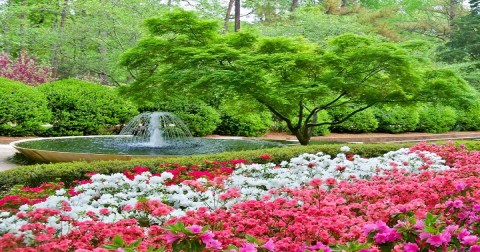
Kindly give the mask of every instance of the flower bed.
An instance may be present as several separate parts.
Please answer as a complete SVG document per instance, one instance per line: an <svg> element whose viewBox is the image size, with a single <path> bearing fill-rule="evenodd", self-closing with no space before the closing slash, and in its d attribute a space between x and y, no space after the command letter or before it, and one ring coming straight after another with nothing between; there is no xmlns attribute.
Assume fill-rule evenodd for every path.
<svg viewBox="0 0 480 252"><path fill-rule="evenodd" d="M171 169L161 174L151 174L148 169L137 167L131 170L112 175L92 174L89 181L78 181L79 185L72 188L60 188L61 184L46 184L38 188L17 188L0 201L0 208L4 210L0 215L0 251L62 251L79 249L101 251L128 247L143 251L151 250L220 251L315 251L335 248L349 251L372 250L418 251L422 249L451 249L477 251L480 213L480 152L470 152L452 145L435 146L423 143L410 148L390 152L380 157L366 159L352 153L345 146L335 158L322 154L305 154L279 164L247 164L245 160L208 164L209 169L204 170L205 164L187 167L175 164L166 164ZM10 197L22 197L27 200L14 201Z"/></svg>

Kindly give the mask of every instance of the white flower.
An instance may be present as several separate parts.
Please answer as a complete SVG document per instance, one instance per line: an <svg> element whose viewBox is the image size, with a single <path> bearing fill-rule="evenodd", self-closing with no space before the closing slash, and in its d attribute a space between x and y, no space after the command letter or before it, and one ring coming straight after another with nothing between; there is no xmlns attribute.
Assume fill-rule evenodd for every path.
<svg viewBox="0 0 480 252"><path fill-rule="evenodd" d="M342 146L340 149L341 152L346 152L350 151L350 147L346 146Z"/></svg>
<svg viewBox="0 0 480 252"><path fill-rule="evenodd" d="M161 174L161 178L165 179L163 180L169 179L171 179L175 176L171 173L169 172L164 172Z"/></svg>

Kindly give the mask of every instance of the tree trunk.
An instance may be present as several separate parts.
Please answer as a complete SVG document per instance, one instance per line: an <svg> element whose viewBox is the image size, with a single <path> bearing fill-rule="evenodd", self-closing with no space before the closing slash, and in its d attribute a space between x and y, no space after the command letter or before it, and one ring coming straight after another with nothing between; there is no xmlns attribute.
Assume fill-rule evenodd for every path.
<svg viewBox="0 0 480 252"><path fill-rule="evenodd" d="M240 1L242 0L234 0L235 2L235 32L239 31L240 27L240 10L241 6Z"/></svg>
<svg viewBox="0 0 480 252"><path fill-rule="evenodd" d="M292 12L296 11L295 10L299 5L299 0L292 0L292 2L290 10Z"/></svg>
<svg viewBox="0 0 480 252"><path fill-rule="evenodd" d="M233 6L235 0L229 0L229 5L228 3L227 11L225 16L224 25L224 33L227 33L228 31L228 27L231 13Z"/></svg>
<svg viewBox="0 0 480 252"><path fill-rule="evenodd" d="M301 145L308 145L311 138L311 130L305 125L299 129L291 130L293 134L294 134Z"/></svg>
<svg viewBox="0 0 480 252"><path fill-rule="evenodd" d="M55 47L53 51L52 62L52 78L57 79L59 74L59 70L60 62L59 54L61 54L61 48L63 33L66 21L67 13L67 9L69 0L64 0L64 2L62 8L61 16L60 21L58 32L57 41L55 45Z"/></svg>
<svg viewBox="0 0 480 252"><path fill-rule="evenodd" d="M453 21L457 15L457 7L459 3L459 1L457 0L451 0L449 1L448 14L448 23L450 27L453 25Z"/></svg>

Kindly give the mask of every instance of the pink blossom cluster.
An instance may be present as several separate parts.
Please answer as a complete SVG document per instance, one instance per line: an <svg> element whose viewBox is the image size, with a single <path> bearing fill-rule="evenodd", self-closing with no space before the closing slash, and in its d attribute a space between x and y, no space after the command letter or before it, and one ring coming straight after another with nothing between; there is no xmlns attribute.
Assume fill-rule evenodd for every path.
<svg viewBox="0 0 480 252"><path fill-rule="evenodd" d="M51 81L52 81L51 72L48 67L40 67L36 59L32 57L26 52L22 52L15 61L8 55L4 54L0 54L0 76L10 79L22 82L26 84L34 86Z"/></svg>
<svg viewBox="0 0 480 252"><path fill-rule="evenodd" d="M232 207L210 210L205 207L188 211L185 216L169 219L164 226L142 224L140 219L132 219L111 223L102 223L102 212L98 213L93 221L75 221L55 211L47 209L37 209L19 217L28 221L20 228L31 231L20 235L5 233L0 236L0 251L63 251L80 249L94 251L105 251L102 246L110 243L116 234L128 243L141 239L138 250L145 251L150 247L156 248L164 246L169 250L185 238L182 234L169 231L167 226L182 223L197 237L206 251L225 251L229 245L235 247L234 251L259 251L264 248L270 251L294 251L317 250L330 251L330 247L354 243L367 244L369 251L379 251L386 246L391 246L392 251L448 250L467 251L479 251L480 215L480 152L467 150L450 144L438 146L421 143L410 149L434 152L444 158L453 169L437 172L426 170L420 173L410 173L398 168L367 180L355 179L349 181L313 179L301 188L283 188L271 191L264 198L236 203ZM149 199L129 208L124 211L143 211L151 213L157 210L160 215L166 214L173 209L158 199ZM75 227L61 234L52 232L46 224L53 217L60 218L63 224ZM237 198L239 193L237 188L222 192L221 199ZM224 173L220 172L212 178L207 177L209 183L220 187ZM181 178L180 171L174 181L197 186L190 176ZM176 169L188 174L188 169L179 165ZM255 237L259 243L248 242L247 237Z"/></svg>

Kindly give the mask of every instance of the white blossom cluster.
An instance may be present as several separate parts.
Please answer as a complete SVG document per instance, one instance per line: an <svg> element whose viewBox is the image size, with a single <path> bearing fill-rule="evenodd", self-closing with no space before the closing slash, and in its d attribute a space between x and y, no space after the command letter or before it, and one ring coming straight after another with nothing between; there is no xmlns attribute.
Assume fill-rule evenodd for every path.
<svg viewBox="0 0 480 252"><path fill-rule="evenodd" d="M445 165L445 161L439 156L433 153L422 151L418 151L411 153L408 148L403 148L396 151L389 152L380 157L372 158L362 158L355 154L351 159L347 159L346 154L340 153L334 158L321 152L316 154L303 154L290 160L290 162L284 161L278 166L272 163L262 165L262 164L241 165L238 169L237 168L226 182L227 187L236 187L241 189L242 195L245 199L258 199L267 192L272 189L289 188L299 188L315 178L325 180L329 178L333 178L337 180L350 180L354 178L364 179L368 179L375 175L382 175L385 171L389 171L395 168L409 172L417 173L426 168L431 171L441 171L451 168ZM342 151L349 151L348 147L342 147Z"/></svg>
<svg viewBox="0 0 480 252"><path fill-rule="evenodd" d="M138 175L132 180L120 173L109 175L96 174L91 177L92 183L77 186L74 190L80 194L71 197L62 189L57 191L56 195L48 197L45 201L32 206L24 205L19 209L22 214L37 208L48 208L62 210L62 215L81 221L91 220L91 213L95 214L101 221L110 223L129 218L147 218L150 224L161 224L168 218L184 215L186 210L193 210L203 206L212 209L223 207L229 207L238 202L249 199L259 199L273 189L292 188L300 188L314 178L327 179L347 180L353 177L367 179L376 174L380 175L384 172L394 168L403 169L408 172L417 172L428 163L428 170L441 171L449 168L438 155L427 152L418 152L410 153L408 149L402 149L384 154L380 157L367 159L356 156L349 160L344 153L340 153L334 158L323 153L311 154L303 154L279 165L271 164L260 164L240 165L224 183L224 188L214 187L205 179L201 178L196 181L205 190L197 190L192 186L184 184L166 186L165 182L174 176L166 171L159 176L153 176L148 171ZM175 208L168 216L155 217L140 211L125 211L124 207L128 205L133 206L141 199L157 199ZM7 233L20 234L19 229L26 221L3 211L0 215L0 234ZM53 216L48 219L47 225L55 228L60 233L66 233L72 228L65 222L60 220L60 216ZM231 188L239 188L242 196L224 201L220 200L220 195ZM71 211L63 211L62 203L71 207ZM108 214L100 214L102 210L108 209ZM342 151L349 151L348 147L342 147Z"/></svg>

